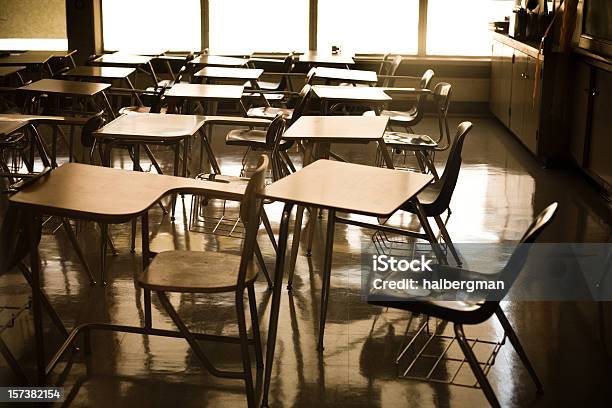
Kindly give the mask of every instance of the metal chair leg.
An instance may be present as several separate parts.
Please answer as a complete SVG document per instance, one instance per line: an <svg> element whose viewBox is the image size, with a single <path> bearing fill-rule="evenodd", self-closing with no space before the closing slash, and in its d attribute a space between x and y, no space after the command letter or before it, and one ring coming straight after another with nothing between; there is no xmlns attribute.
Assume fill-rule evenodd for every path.
<svg viewBox="0 0 612 408"><path fill-rule="evenodd" d="M255 391L252 377L249 350L249 342L247 332L244 308L244 293L240 291L236 293L236 307L241 349L241 354L243 366L243 370L248 407L251 408L255 408L257 404L256 401Z"/></svg>
<svg viewBox="0 0 612 408"><path fill-rule="evenodd" d="M262 208L261 217L263 223L270 240L275 251L276 252L278 251L278 247L269 219L265 211L266 210Z"/></svg>
<svg viewBox="0 0 612 408"><path fill-rule="evenodd" d="M439 215L434 217L435 221L439 228L443 238L451 252L457 264L457 266L462 267L462 262L456 250L444 223Z"/></svg>
<svg viewBox="0 0 612 408"><path fill-rule="evenodd" d="M106 260L107 244L110 239L108 236L108 225L103 223L99 225L101 229L100 250L100 255L101 259L100 266L100 281L103 286L106 286L107 282L106 281Z"/></svg>
<svg viewBox="0 0 612 408"><path fill-rule="evenodd" d="M322 282L321 306L320 311L319 333L317 350L322 351L324 348L324 335L330 287L331 269L333 254L334 231L335 225L335 210L330 209L328 216L326 240L324 263Z"/></svg>
<svg viewBox="0 0 612 408"><path fill-rule="evenodd" d="M543 393L543 386L538 377L536 372L529 359L510 323L499 305L495 313L511 343L530 375L536 387L538 393Z"/></svg>
<svg viewBox="0 0 612 408"><path fill-rule="evenodd" d="M137 218L134 218L131 222L131 239L130 252L135 254L136 237L137 222Z"/></svg>
<svg viewBox="0 0 612 408"><path fill-rule="evenodd" d="M251 320L255 351L257 368L259 369L263 368L263 352L260 333L259 322L254 284L247 287L248 292L248 296L250 311Z"/></svg>
<svg viewBox="0 0 612 408"><path fill-rule="evenodd" d="M477 359L467 341L461 324L455 323L454 328L456 338L478 382L490 405L495 408L499 408L501 407L497 398Z"/></svg>
<svg viewBox="0 0 612 408"><path fill-rule="evenodd" d="M254 249L256 257L257 260L261 270L265 277L267 282L270 289L273 287L273 284L266 267L265 262L258 243L255 243L255 247Z"/></svg>

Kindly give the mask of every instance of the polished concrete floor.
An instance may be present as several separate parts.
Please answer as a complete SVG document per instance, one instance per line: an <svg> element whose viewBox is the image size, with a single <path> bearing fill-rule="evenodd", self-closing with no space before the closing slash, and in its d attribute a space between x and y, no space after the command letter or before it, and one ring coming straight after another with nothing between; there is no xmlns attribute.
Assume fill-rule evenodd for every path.
<svg viewBox="0 0 612 408"><path fill-rule="evenodd" d="M366 305L360 296L360 248L371 242L372 231L337 225L334 251L332 285L324 352L316 351L325 218L313 220L318 224L312 258L299 253L293 293L283 290L279 330L269 403L275 407L401 407L414 406L469 407L488 405L480 389L401 378L402 367L393 361L413 329L410 314ZM567 170L544 170L494 119L478 117L469 119L476 125L465 144L463 166L453 200L448 229L455 242L513 242L518 240L536 213L554 200L560 203L559 215L541 239L550 242L609 242L612 236L610 206L581 175ZM502 406L610 406L612 402L612 307L583 302L503 302L503 306L544 384L544 395L537 395L530 379L509 343L502 347L488 376ZM67 407L131 407L142 406L221 407L246 406L242 381L212 378L200 365L184 340L116 333L101 333L94 335L92 358L70 354L55 370L51 382L65 386ZM45 291L69 328L85 320L140 325L143 320L142 299L132 279L141 266L139 245L134 255L129 251L130 225L111 226L112 236L119 253L109 259L109 286L92 288L63 231L51 220L46 226L41 245ZM156 205L151 211L152 249L157 251L173 249L237 251L240 243L237 239L189 231L190 197L178 201L177 219L173 224ZM216 334L237 334L232 296L174 295L170 299L193 330ZM27 311L2 335L28 372L33 375L33 325ZM18 273L0 276L1 305L20 305L27 301L29 287ZM243 149L223 146L223 128L218 128L213 143L224 173L238 175ZM95 272L98 264L98 231L91 225L78 225L79 239ZM204 344L215 363L223 367L240 369L237 347ZM374 146L338 146L336 150L353 162L374 163ZM261 276L256 288L263 336L265 341L271 294ZM466 330L468 336L492 340L502 338L502 329L495 320ZM154 296L153 303L154 326L172 329L170 319ZM268 237L261 231L259 240L270 271L275 261ZM15 385L15 378L4 362L0 361L0 385ZM281 204L265 206L274 227L278 227ZM47 324L48 349L58 344L61 339L51 324ZM468 369L461 371L456 381L472 385L473 379ZM432 132L435 124L428 118L416 131ZM124 155L115 156L115 167L131 166ZM415 220L403 214L392 221L408 226ZM171 167L165 154L159 151L165 169ZM445 157L442 153L435 160L442 169ZM10 311L2 311L2 324L10 315ZM441 370L452 372L452 361ZM231 206L226 210L229 218L236 209Z"/></svg>

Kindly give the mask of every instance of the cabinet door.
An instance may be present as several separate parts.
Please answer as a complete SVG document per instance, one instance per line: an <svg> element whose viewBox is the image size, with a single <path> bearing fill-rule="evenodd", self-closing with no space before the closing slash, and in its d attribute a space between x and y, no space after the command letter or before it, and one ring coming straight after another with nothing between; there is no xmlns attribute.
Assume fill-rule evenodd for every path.
<svg viewBox="0 0 612 408"><path fill-rule="evenodd" d="M526 92L526 83L525 78L527 74L527 66L528 56L520 51L516 50L514 52L514 62L512 66L512 81L511 100L510 123L510 130L520 139L523 130L524 112L527 97Z"/></svg>
<svg viewBox="0 0 612 408"><path fill-rule="evenodd" d="M512 61L513 49L501 43L494 41L492 49L491 80L491 86L490 107L491 111L505 126L510 127L510 109L511 91L512 69Z"/></svg>
<svg viewBox="0 0 612 408"><path fill-rule="evenodd" d="M570 137L570 151L572 156L578 165L582 167L585 165L585 145L587 141L587 132L589 108L591 88L591 66L583 62L578 61L574 65L574 81L572 91Z"/></svg>
<svg viewBox="0 0 612 408"><path fill-rule="evenodd" d="M596 75L593 102L588 169L608 184L608 188L612 187L612 133L611 129L612 99L612 73L602 70L597 70Z"/></svg>
<svg viewBox="0 0 612 408"><path fill-rule="evenodd" d="M540 116L541 90L542 83L540 81L536 95L534 96L534 89L536 82L536 66L537 60L532 57L527 57L526 71L523 80L525 84L525 95L523 115L523 129L519 136L524 145L533 153L537 155L537 141L539 132Z"/></svg>

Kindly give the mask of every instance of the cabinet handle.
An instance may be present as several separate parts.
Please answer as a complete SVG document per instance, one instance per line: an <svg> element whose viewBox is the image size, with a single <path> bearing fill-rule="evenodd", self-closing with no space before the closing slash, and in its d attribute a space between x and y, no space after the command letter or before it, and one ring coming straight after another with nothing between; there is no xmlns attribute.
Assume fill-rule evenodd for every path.
<svg viewBox="0 0 612 408"><path fill-rule="evenodd" d="M591 96L596 96L598 95L598 91L597 89L593 89L591 93L593 95Z"/></svg>

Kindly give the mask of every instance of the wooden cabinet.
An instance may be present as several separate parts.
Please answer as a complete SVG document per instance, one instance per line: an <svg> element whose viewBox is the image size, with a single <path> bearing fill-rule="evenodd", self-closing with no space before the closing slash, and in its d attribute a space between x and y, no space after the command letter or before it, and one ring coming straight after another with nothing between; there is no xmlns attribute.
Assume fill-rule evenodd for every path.
<svg viewBox="0 0 612 408"><path fill-rule="evenodd" d="M601 179L609 192L612 188L612 123L611 119L612 111L612 72L597 69L595 76L595 82L594 87L591 93L593 100L591 114L591 126L589 148L588 163L587 167L592 174Z"/></svg>
<svg viewBox="0 0 612 408"><path fill-rule="evenodd" d="M517 137L522 144L534 154L538 155L538 140L540 124L541 82L535 98L533 94L536 81L536 71L537 59L520 50L498 41L494 41L492 52L490 109L493 114Z"/></svg>
<svg viewBox="0 0 612 408"><path fill-rule="evenodd" d="M491 74L491 85L490 108L493 113L506 127L510 128L510 105L512 85L512 67L513 49L502 43L494 41L492 47Z"/></svg>
<svg viewBox="0 0 612 408"><path fill-rule="evenodd" d="M582 168L586 163L585 146L588 139L589 125L589 106L591 102L591 90L592 86L591 81L591 66L583 62L579 61L574 64L574 80L572 92L571 105L570 145L570 153L577 164Z"/></svg>

